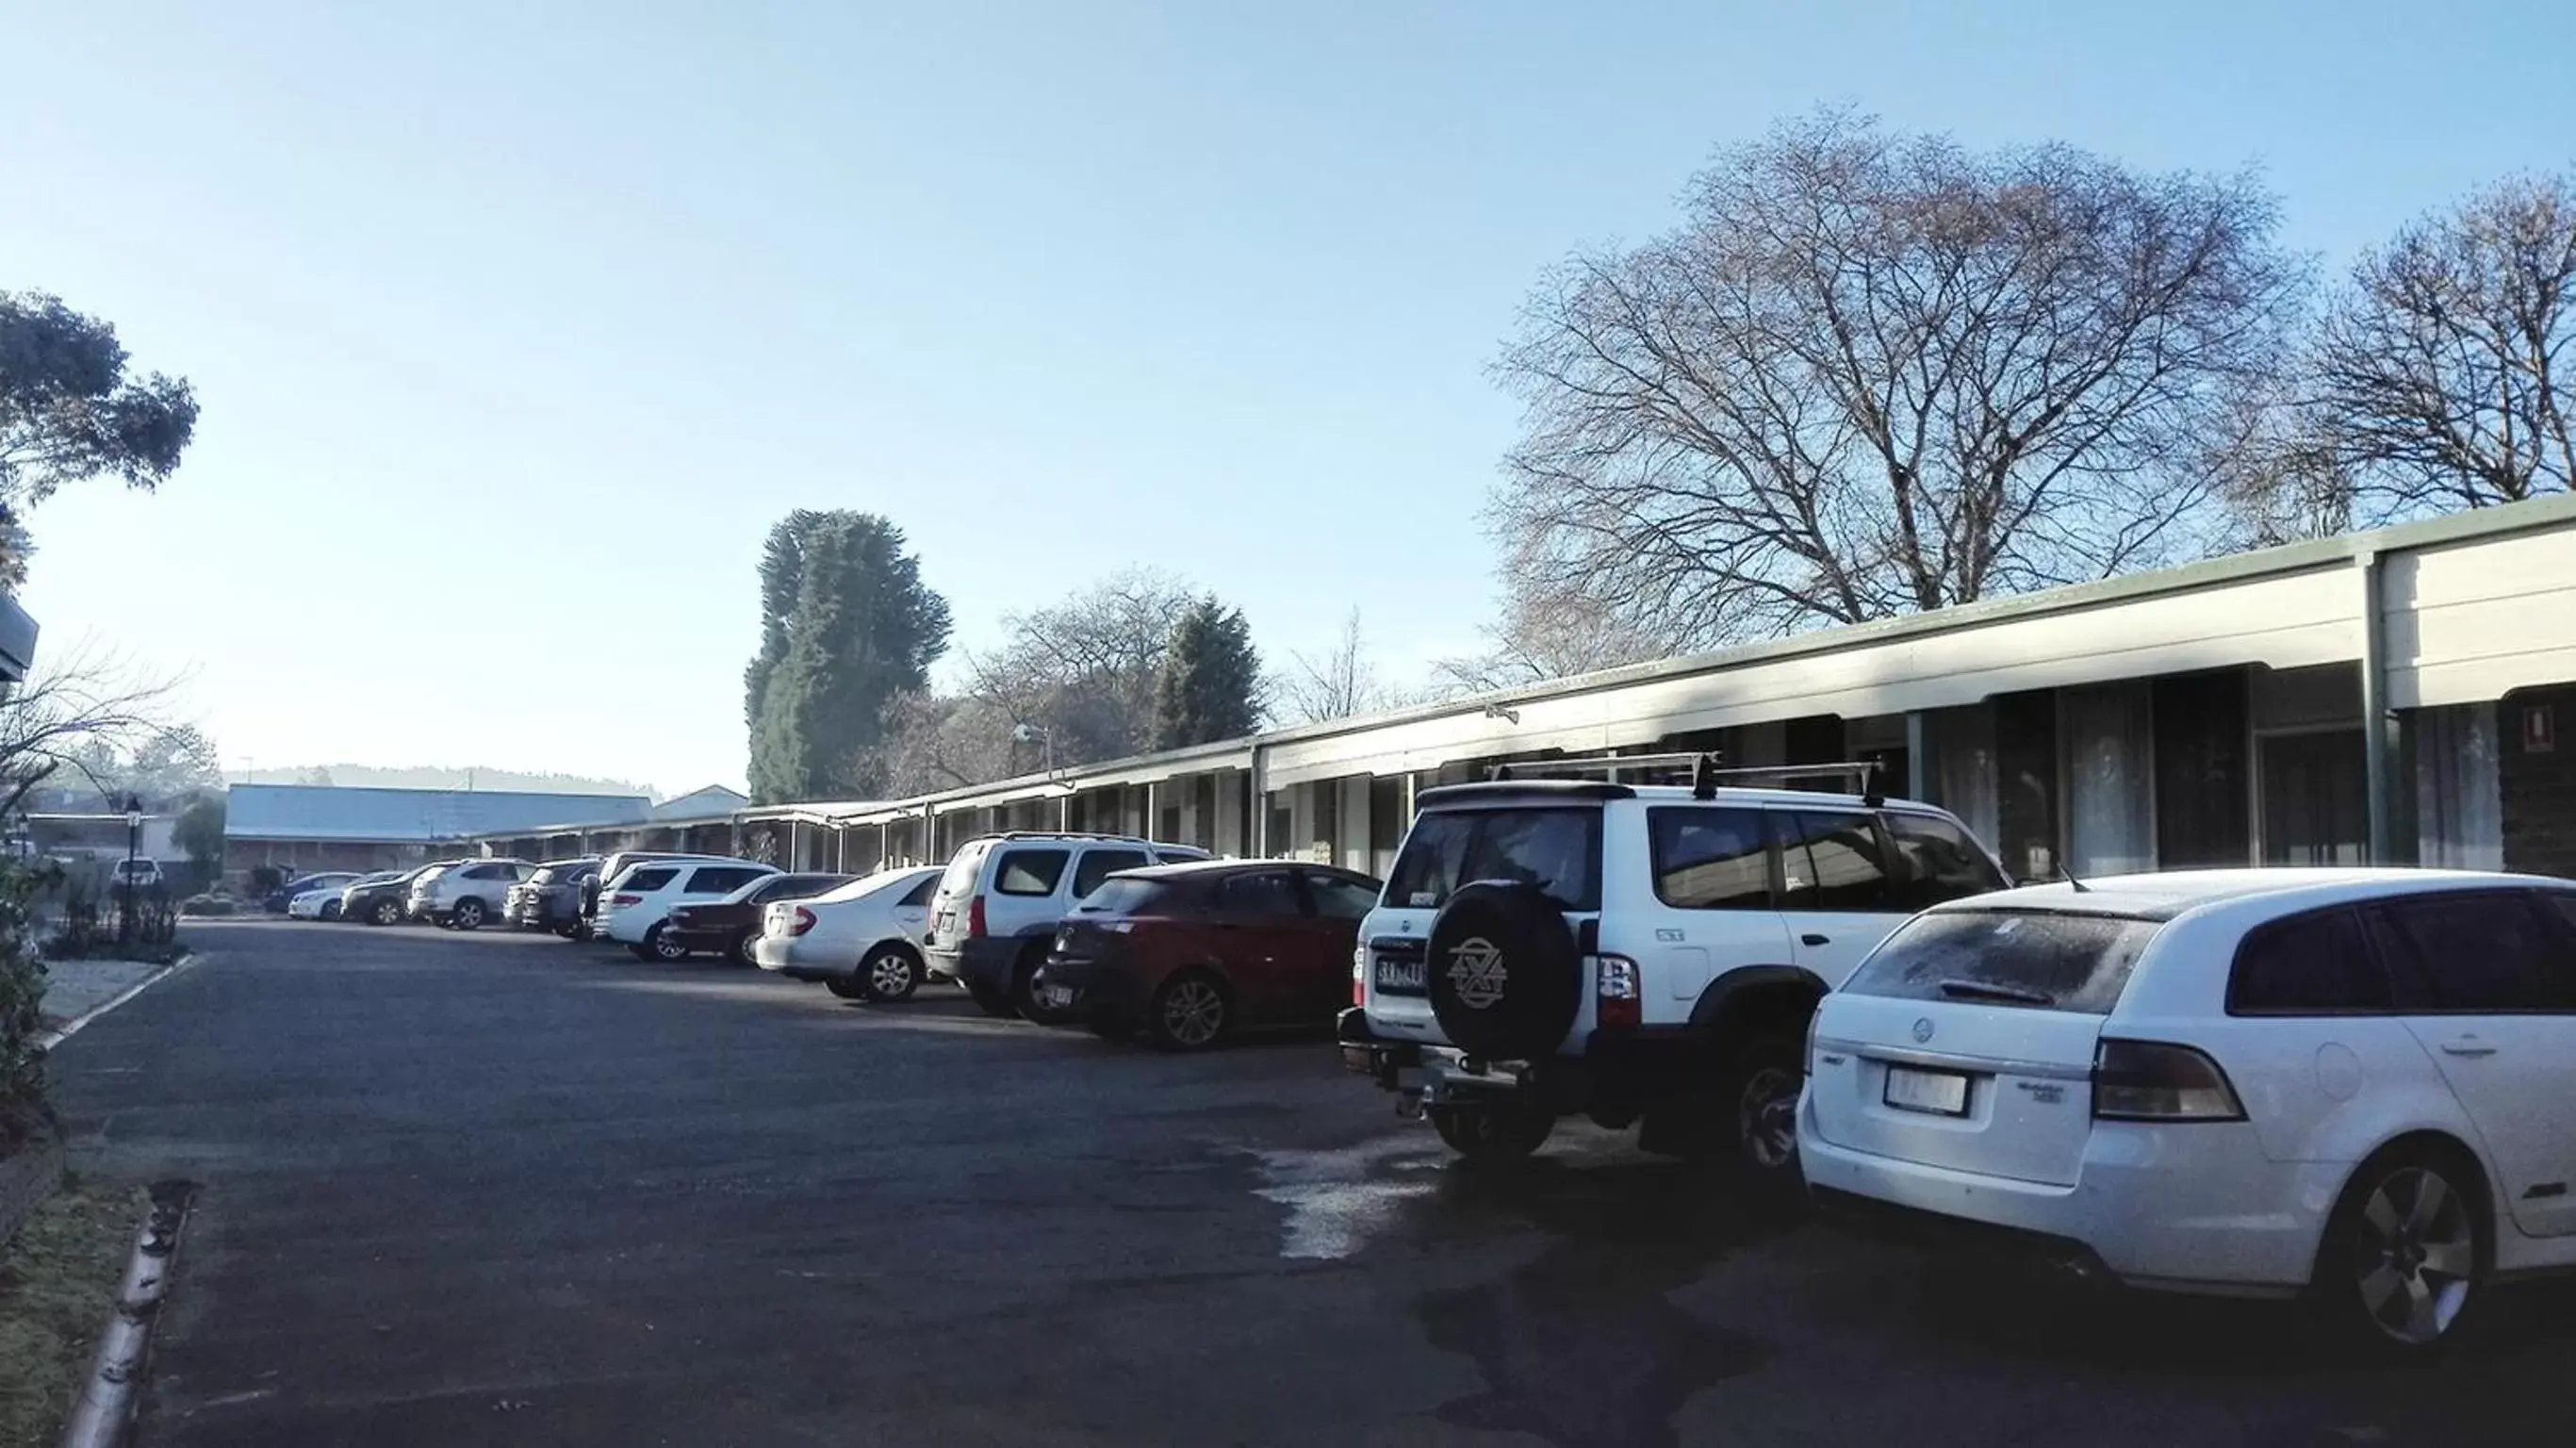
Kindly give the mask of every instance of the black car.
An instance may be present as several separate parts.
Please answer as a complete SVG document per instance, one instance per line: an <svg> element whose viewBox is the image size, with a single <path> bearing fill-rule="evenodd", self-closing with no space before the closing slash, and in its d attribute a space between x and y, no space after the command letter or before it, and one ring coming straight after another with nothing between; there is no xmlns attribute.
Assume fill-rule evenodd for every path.
<svg viewBox="0 0 2576 1448"><path fill-rule="evenodd" d="M342 918L371 925L388 926L403 922L412 884L421 875L432 869L463 861L444 860L422 863L391 879L352 887L344 898Z"/></svg>
<svg viewBox="0 0 2576 1448"><path fill-rule="evenodd" d="M595 856L544 862L528 880L510 888L505 897L503 912L505 923L521 929L542 930L571 938L582 924L587 888L597 879L601 861Z"/></svg>

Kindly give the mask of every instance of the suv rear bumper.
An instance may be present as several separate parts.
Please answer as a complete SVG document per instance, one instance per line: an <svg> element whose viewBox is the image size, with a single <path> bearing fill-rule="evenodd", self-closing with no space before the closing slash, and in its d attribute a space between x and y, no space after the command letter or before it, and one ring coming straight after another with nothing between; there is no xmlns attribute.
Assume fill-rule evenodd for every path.
<svg viewBox="0 0 2576 1448"><path fill-rule="evenodd" d="M1009 989L1013 967L1029 941L1020 937L998 936L974 936L960 941L954 953L940 947L927 952L926 961L930 974L955 981L964 986L999 992Z"/></svg>
<svg viewBox="0 0 2576 1448"><path fill-rule="evenodd" d="M1504 1062L1476 1062L1457 1049L1379 1035L1369 1025L1363 1007L1349 1007L1337 1016L1336 1035L1345 1069L1371 1077L1382 1089L1420 1095L1427 1104L1487 1093L1534 1096L1560 1114L1585 1114L1625 1120L1657 1101L1687 1093L1707 1072L1705 1035L1689 1026L1594 1031L1583 1054Z"/></svg>

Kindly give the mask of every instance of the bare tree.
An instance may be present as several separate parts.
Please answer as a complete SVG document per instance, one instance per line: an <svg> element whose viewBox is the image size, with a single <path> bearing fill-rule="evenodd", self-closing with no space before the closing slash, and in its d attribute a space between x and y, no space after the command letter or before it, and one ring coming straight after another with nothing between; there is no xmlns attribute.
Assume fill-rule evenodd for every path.
<svg viewBox="0 0 2576 1448"><path fill-rule="evenodd" d="M1578 591L1537 592L1515 571L1509 584L1502 620L1484 630L1491 646L1484 654L1440 660L1436 667L1441 680L1454 691L1483 692L1517 688L1662 657L1667 651L1651 631L1619 616L1601 601Z"/></svg>
<svg viewBox="0 0 2576 1448"><path fill-rule="evenodd" d="M127 661L85 640L39 668L0 700L0 820L12 815L33 791L59 778L73 781L111 798L124 782L113 766L167 731L166 717L179 681L146 679Z"/></svg>
<svg viewBox="0 0 2576 1448"><path fill-rule="evenodd" d="M1383 679L1371 658L1357 607L1350 611L1333 645L1319 656L1290 651L1288 665L1270 678L1268 692L1284 723L1324 722L1421 703L1438 695L1437 688L1408 689Z"/></svg>
<svg viewBox="0 0 2576 1448"><path fill-rule="evenodd" d="M2213 491L2195 444L2244 388L2275 370L2305 287L2301 266L2273 245L2274 203L2249 177L2142 176L2064 145L1974 154L1941 137L1891 137L1867 119L1826 110L1721 153L1688 189L1683 226L1641 246L1576 256L1544 280L1495 371L1528 409L1489 514L1511 569L1541 596L1582 597L1671 650L1925 609L2143 567L2188 546L2176 524L2202 510Z"/></svg>
<svg viewBox="0 0 2576 1448"><path fill-rule="evenodd" d="M2500 504L2576 487L2576 443L2571 443L2571 416L2576 416L2576 174L2509 180L2474 196L2451 213L2424 218L2360 261L2324 322L2313 363L2322 423L2359 470L2359 488L2374 517Z"/></svg>
<svg viewBox="0 0 2576 1448"><path fill-rule="evenodd" d="M1010 638L998 651L964 656L968 696L986 704L1004 720L1003 731L1023 722L1049 731L1054 759L1064 765L1143 753L1153 742L1163 665L1175 623L1201 596L1185 580L1151 569L1131 567L1043 609L1005 619ZM1032 751L1027 764L1034 770L1040 756Z"/></svg>
<svg viewBox="0 0 2576 1448"><path fill-rule="evenodd" d="M1014 721L987 701L975 698L945 697L924 692L901 695L887 707L881 758L888 797L901 798L982 783L1015 773Z"/></svg>

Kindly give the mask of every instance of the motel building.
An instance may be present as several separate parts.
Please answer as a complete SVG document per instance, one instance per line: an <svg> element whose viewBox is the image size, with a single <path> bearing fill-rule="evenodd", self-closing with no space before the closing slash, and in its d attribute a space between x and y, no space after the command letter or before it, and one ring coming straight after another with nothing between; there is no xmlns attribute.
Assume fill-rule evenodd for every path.
<svg viewBox="0 0 2576 1448"><path fill-rule="evenodd" d="M1888 789L1951 808L2025 877L2219 865L2409 863L2576 874L2576 741L2560 737L2576 720L2576 498L2557 497L1524 687L902 800L812 802L735 812L732 848L794 868L876 869L881 863L940 862L976 833L1064 828L1146 835L1235 855L1323 859L1383 876L1421 789L1486 777L1494 764L1566 756L1714 749L1735 767L1875 760ZM494 834L485 850L535 859L545 838Z"/></svg>

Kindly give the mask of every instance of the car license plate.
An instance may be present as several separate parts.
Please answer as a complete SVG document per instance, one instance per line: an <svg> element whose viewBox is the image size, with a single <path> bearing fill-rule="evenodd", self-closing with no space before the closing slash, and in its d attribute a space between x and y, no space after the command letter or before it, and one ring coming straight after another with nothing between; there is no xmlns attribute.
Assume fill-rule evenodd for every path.
<svg viewBox="0 0 2576 1448"><path fill-rule="evenodd" d="M1890 1066L1883 1092L1885 1105L1899 1109L1963 1117L1968 1111L1969 1078L1962 1074Z"/></svg>
<svg viewBox="0 0 2576 1448"><path fill-rule="evenodd" d="M1422 994L1427 988L1427 960L1376 956L1374 960L1374 977L1377 989Z"/></svg>
<svg viewBox="0 0 2576 1448"><path fill-rule="evenodd" d="M1071 987L1060 985L1049 984L1040 987L1038 993L1041 1003L1050 1008L1060 1009L1070 1006L1074 999L1075 992Z"/></svg>

